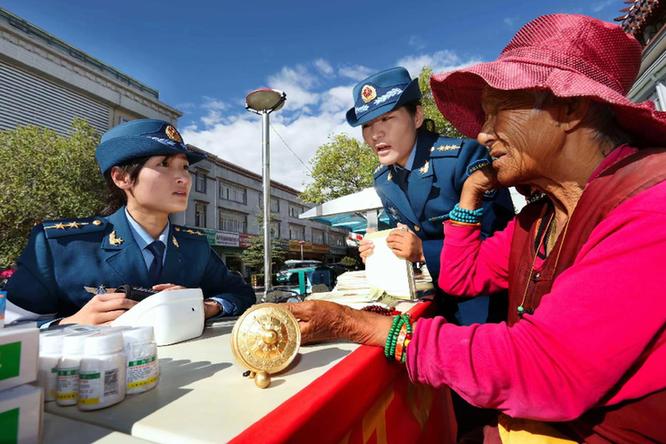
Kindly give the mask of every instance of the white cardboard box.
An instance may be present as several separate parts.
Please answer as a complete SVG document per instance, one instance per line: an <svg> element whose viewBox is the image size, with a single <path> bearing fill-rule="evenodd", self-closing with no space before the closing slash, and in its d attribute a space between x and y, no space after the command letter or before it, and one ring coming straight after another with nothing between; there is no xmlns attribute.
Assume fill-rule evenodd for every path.
<svg viewBox="0 0 666 444"><path fill-rule="evenodd" d="M26 384L6 390L0 392L0 430L2 442L15 442L21 444L39 444L42 427L43 405L43 393L41 388Z"/></svg>
<svg viewBox="0 0 666 444"><path fill-rule="evenodd" d="M16 326L14 327L6 327L0 330L0 391L35 381L37 376L39 345L39 329L33 326Z"/></svg>

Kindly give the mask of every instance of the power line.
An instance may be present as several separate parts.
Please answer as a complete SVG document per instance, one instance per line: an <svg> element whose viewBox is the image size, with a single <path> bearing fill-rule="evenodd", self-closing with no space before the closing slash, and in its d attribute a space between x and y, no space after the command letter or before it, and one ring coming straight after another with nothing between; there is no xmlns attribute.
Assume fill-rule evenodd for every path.
<svg viewBox="0 0 666 444"><path fill-rule="evenodd" d="M312 176L312 171L306 164L290 147L286 142L284 139L273 125L270 125L271 128L279 138L287 149L290 151L305 168Z"/></svg>

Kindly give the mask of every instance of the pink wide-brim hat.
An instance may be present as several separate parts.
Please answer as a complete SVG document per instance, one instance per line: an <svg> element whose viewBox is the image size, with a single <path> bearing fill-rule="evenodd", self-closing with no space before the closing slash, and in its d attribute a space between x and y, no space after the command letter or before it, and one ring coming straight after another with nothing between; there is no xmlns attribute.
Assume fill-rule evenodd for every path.
<svg viewBox="0 0 666 444"><path fill-rule="evenodd" d="M431 79L432 92L440 112L460 131L468 137L476 138L484 121L484 113L481 106L481 95L486 85L499 90L516 90L535 89L548 90L558 97L588 97L597 101L607 103L614 110L617 122L640 145L666 147L666 112L656 111L653 102L634 103L627 99L626 95L635 80L641 61L641 47L637 40L623 31L619 26L582 15L554 14L539 17L523 26L504 49L496 61L478 64L450 72L433 75Z"/></svg>

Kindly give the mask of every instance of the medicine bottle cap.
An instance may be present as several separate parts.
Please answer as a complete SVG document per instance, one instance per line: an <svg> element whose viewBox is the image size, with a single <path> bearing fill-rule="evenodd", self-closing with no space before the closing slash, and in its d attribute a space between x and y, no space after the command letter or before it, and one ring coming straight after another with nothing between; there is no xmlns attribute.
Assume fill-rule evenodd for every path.
<svg viewBox="0 0 666 444"><path fill-rule="evenodd" d="M133 343L154 342L154 330L152 326L141 326L122 331L125 343Z"/></svg>
<svg viewBox="0 0 666 444"><path fill-rule="evenodd" d="M80 332L67 334L63 337L62 348L62 352L63 356L74 355L82 355L84 348L84 340L89 337L98 333L91 331L87 332Z"/></svg>
<svg viewBox="0 0 666 444"><path fill-rule="evenodd" d="M114 332L107 334L101 334L94 336L87 337L85 341L84 352L85 356L107 354L119 352L123 350L123 338L121 332Z"/></svg>
<svg viewBox="0 0 666 444"><path fill-rule="evenodd" d="M39 347L40 353L47 354L59 354L62 352L63 340L64 335L62 331L55 332L51 332L45 333L40 334Z"/></svg>

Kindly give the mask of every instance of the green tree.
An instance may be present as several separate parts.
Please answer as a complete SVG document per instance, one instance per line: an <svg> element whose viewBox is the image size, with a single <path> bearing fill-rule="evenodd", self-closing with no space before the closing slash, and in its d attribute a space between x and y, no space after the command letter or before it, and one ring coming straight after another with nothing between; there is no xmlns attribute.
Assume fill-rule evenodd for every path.
<svg viewBox="0 0 666 444"><path fill-rule="evenodd" d="M242 259L244 264L250 267L259 274L263 275L264 271L264 247L263 224L263 215L257 217L258 226L260 227L260 234L252 237L250 240L250 244L242 253ZM271 261L273 273L280 268L287 257L288 250L283 241L272 237L271 240Z"/></svg>
<svg viewBox="0 0 666 444"><path fill-rule="evenodd" d="M368 145L344 134L340 134L333 137L330 142L320 146L311 160L312 170L311 176L314 181L305 188L299 197L304 201L319 204L363 189L373 185L373 171L379 164L376 156Z"/></svg>
<svg viewBox="0 0 666 444"><path fill-rule="evenodd" d="M104 203L105 187L94 158L94 150L99 138L95 129L83 120L75 120L72 125L71 135L64 137L49 129L34 127L21 127L11 130L0 131L0 164L3 168L0 179L0 266L7 266L18 256L25 245L29 234L33 226L45 219L89 216L99 211Z"/></svg>
<svg viewBox="0 0 666 444"><path fill-rule="evenodd" d="M422 95L421 101L424 114L424 117L433 121L435 126L434 131L449 137L461 137L461 134L455 129L451 123L442 116L436 105L430 86L430 78L433 72L431 68L426 66L422 70L419 76L419 85Z"/></svg>

